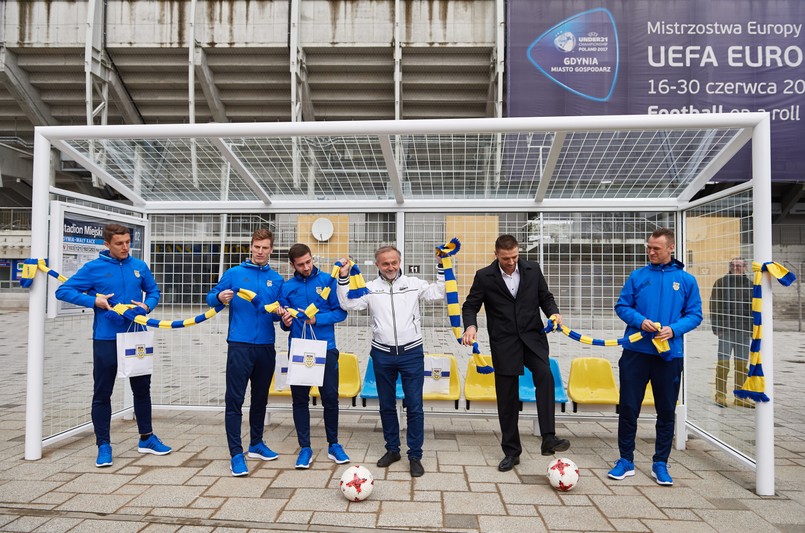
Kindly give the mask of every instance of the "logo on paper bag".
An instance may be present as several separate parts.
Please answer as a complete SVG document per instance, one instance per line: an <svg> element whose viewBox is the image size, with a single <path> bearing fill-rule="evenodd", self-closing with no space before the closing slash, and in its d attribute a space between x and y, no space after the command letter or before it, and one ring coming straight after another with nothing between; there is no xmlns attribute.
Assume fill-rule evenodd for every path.
<svg viewBox="0 0 805 533"><path fill-rule="evenodd" d="M315 363L316 357L314 353L306 352L303 357L303 363L306 367L311 368L315 365Z"/></svg>
<svg viewBox="0 0 805 533"><path fill-rule="evenodd" d="M135 347L135 354L138 359L142 359L145 357L146 353L146 345L144 344L137 344Z"/></svg>
<svg viewBox="0 0 805 533"><path fill-rule="evenodd" d="M574 94L593 101L605 102L609 100L614 90L617 79L619 60L619 47L617 31L614 19L610 11L604 8L596 8L575 15L553 26L537 38L529 47L526 53L528 60L548 79Z"/></svg>
<svg viewBox="0 0 805 533"><path fill-rule="evenodd" d="M432 379L437 380L441 379L442 375L442 369L440 368L432 368L431 375Z"/></svg>

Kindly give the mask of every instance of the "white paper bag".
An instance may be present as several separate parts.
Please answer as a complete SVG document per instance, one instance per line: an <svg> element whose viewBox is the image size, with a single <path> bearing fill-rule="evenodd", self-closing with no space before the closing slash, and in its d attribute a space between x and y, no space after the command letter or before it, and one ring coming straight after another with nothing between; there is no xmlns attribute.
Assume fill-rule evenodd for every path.
<svg viewBox="0 0 805 533"><path fill-rule="evenodd" d="M293 338L290 344L287 385L323 386L325 363L326 365L327 342L306 338ZM303 326L303 335L306 328Z"/></svg>
<svg viewBox="0 0 805 533"><path fill-rule="evenodd" d="M449 394L450 390L450 380L451 362L449 357L437 356L428 356L424 358L424 380L423 393L428 393Z"/></svg>
<svg viewBox="0 0 805 533"><path fill-rule="evenodd" d="M274 375L274 389L277 391L284 391L288 386L287 382L288 368L288 353L283 352L276 354L276 359Z"/></svg>
<svg viewBox="0 0 805 533"><path fill-rule="evenodd" d="M152 330L145 330L141 331L130 331L116 334L118 368L117 377L122 378L133 377L152 374L153 370L154 348L154 335Z"/></svg>

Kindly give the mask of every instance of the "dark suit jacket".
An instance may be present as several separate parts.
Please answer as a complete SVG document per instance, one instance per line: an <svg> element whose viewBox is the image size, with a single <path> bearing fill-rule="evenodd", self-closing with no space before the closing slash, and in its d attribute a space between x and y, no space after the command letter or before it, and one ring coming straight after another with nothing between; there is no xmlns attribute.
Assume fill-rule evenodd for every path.
<svg viewBox="0 0 805 533"><path fill-rule="evenodd" d="M542 332L545 327L539 312L541 308L547 317L560 312L557 305L538 264L520 259L518 265L521 278L516 299L512 296L503 279L497 259L490 265L477 271L471 288L462 308L462 318L465 328L472 326L477 327L477 314L483 304L485 308L494 369L501 375L523 375L524 346L528 348L547 361L549 356L549 347L546 334Z"/></svg>

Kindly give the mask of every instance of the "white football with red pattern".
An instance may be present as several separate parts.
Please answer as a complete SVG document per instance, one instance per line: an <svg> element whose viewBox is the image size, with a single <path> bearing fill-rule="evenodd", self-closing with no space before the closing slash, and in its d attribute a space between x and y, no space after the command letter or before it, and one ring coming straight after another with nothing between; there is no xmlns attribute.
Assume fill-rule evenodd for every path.
<svg viewBox="0 0 805 533"><path fill-rule="evenodd" d="M369 497L374 487L374 478L368 469L359 465L354 465L347 468L341 477L339 487L343 495L350 501L362 501Z"/></svg>
<svg viewBox="0 0 805 533"><path fill-rule="evenodd" d="M556 458L549 463L547 470L547 476L550 483L557 491L566 492L575 488L579 480L579 470L577 466L572 460L565 458Z"/></svg>

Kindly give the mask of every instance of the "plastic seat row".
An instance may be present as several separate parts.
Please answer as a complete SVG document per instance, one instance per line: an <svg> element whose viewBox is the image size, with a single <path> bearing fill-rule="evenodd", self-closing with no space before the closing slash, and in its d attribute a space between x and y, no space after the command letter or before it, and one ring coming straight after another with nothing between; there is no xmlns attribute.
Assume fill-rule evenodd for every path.
<svg viewBox="0 0 805 533"><path fill-rule="evenodd" d="M356 399L361 390L361 383L358 359L356 355L351 353L341 352L339 355L338 368L339 366L339 398L346 399L350 399L353 406L357 405ZM289 386L282 390L277 390L273 376L269 389L269 398L291 398L291 392ZM321 395L318 387L311 387L310 395L313 399L314 406Z"/></svg>
<svg viewBox="0 0 805 533"><path fill-rule="evenodd" d="M572 359L568 383L568 394L573 404L573 412L577 412L579 405L599 405L615 406L615 411L618 412L619 398L619 393L611 363L606 358L590 357ZM642 406L647 407L654 407L654 397L651 382L647 386Z"/></svg>
<svg viewBox="0 0 805 533"><path fill-rule="evenodd" d="M357 355L343 352L339 355L339 398L351 400L353 406L357 406L357 398L361 399L362 406L366 406L368 401L378 399L377 384L372 359L369 358L364 377L361 381ZM465 407L469 410L472 402L496 402L494 374L480 374L474 362L471 358L468 363L464 388ZM454 408L458 410L461 394L461 386L457 364L454 356L438 354L439 357L447 357L450 361L449 384L449 393L425 392L422 398L428 402L446 401L452 403ZM564 388L560 371L557 361L551 357L550 364L554 382L555 400L564 413L566 404L569 400ZM526 367L524 375L520 376L520 403L536 403L535 389L531 372ZM268 394L273 398L290 398L291 394L289 387L278 392L273 378ZM401 401L404 396L399 375L396 385L396 398ZM311 387L311 396L315 405L320 395L318 387ZM589 401L585 402L583 396L578 396L578 403L595 403ZM484 360L491 366L491 356L485 355ZM597 389L585 384L592 392ZM596 380L587 380L590 384Z"/></svg>
<svg viewBox="0 0 805 533"><path fill-rule="evenodd" d="M494 374L482 374L478 372L474 361L470 359L467 370L467 376L464 389L467 409L470 409L471 401L482 402L496 402L496 396L494 378ZM519 377L519 398L521 403L536 403L536 393L532 373L528 368L524 368L524 374ZM553 378L555 403L560 405L563 413L565 410L565 405L569 400L564 388L558 363L554 358L550 358L550 366ZM492 367L491 356L483 355L483 360Z"/></svg>

